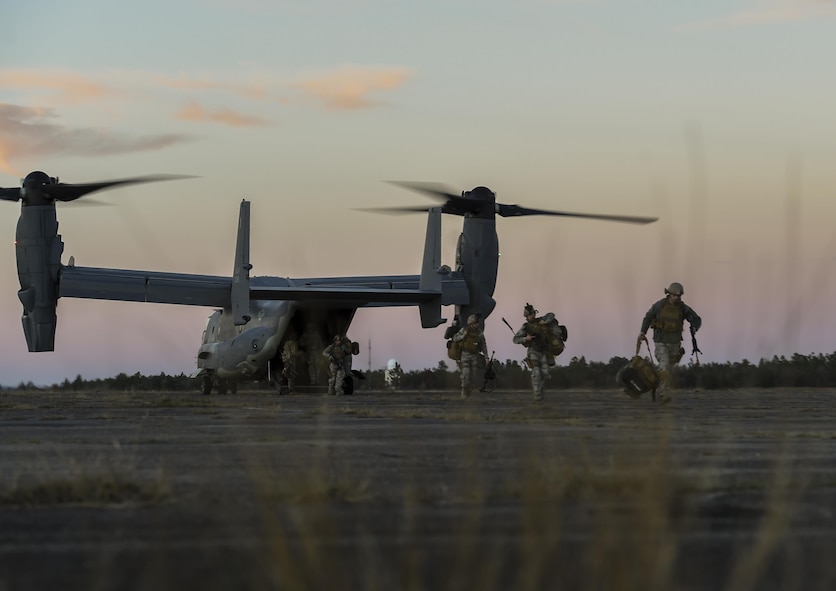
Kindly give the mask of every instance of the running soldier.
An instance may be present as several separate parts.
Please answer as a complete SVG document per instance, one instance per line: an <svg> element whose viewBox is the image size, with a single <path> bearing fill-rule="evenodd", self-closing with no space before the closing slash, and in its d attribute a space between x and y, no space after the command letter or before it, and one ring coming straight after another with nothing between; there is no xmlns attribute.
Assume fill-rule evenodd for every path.
<svg viewBox="0 0 836 591"><path fill-rule="evenodd" d="M295 390L297 373L297 362L299 355L299 349L295 339L288 339L285 343L282 350L281 357L283 366L282 373L286 381L286 385L288 393L295 394Z"/></svg>
<svg viewBox="0 0 836 591"><path fill-rule="evenodd" d="M654 395L659 393L659 404L666 404L672 401L671 391L673 387L672 371L685 353L681 343L685 319L689 322L691 333L695 334L701 326L701 318L694 310L682 301L684 289L681 283L673 282L665 290L666 297L654 303L644 317L641 326L638 343L646 339L646 331L652 327L659 382L653 391Z"/></svg>
<svg viewBox="0 0 836 591"><path fill-rule="evenodd" d="M329 361L329 371L328 394L331 395L342 396L344 393L343 386L346 373L346 358L351 355L351 344L349 340L344 338L340 335L336 335L333 339L332 343L324 349L323 354Z"/></svg>
<svg viewBox="0 0 836 591"><path fill-rule="evenodd" d="M550 377L549 368L555 365L553 342L559 340L559 350L562 351L563 338L559 333L559 326L551 312L542 318L537 318L537 310L528 302L524 308L525 324L514 334L513 342L527 347L526 363L531 371L531 382L535 401L543 401L543 387Z"/></svg>
<svg viewBox="0 0 836 591"><path fill-rule="evenodd" d="M461 399L467 399L471 394L476 371L488 357L488 353L485 336L480 327L479 317L475 314L469 316L467 325L458 331L453 337L453 341L460 342L462 351L459 363L461 379Z"/></svg>

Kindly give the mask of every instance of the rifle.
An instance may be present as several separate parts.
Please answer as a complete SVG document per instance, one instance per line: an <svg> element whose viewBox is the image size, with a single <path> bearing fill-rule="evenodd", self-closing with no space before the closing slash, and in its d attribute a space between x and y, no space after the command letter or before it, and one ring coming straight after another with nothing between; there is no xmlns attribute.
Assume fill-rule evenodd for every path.
<svg viewBox="0 0 836 591"><path fill-rule="evenodd" d="M513 333L515 334L516 332L507 321L503 316L501 319L512 332Z"/></svg>
<svg viewBox="0 0 836 591"><path fill-rule="evenodd" d="M512 333L516 334L516 332L507 321L503 316L501 319L512 332ZM531 369L531 368L527 357L525 357L523 361L523 362L527 368Z"/></svg>
<svg viewBox="0 0 836 591"><path fill-rule="evenodd" d="M491 356L487 364L484 374L483 384L479 390L479 392L486 392L489 381L496 381L496 376L493 364L494 362L494 351L492 351ZM493 386L490 391L493 391L495 388L495 383Z"/></svg>
<svg viewBox="0 0 836 591"><path fill-rule="evenodd" d="M702 353L698 347L694 329L692 327L691 329L692 353L695 357L695 365L698 366L700 365L699 358L699 354Z"/></svg>

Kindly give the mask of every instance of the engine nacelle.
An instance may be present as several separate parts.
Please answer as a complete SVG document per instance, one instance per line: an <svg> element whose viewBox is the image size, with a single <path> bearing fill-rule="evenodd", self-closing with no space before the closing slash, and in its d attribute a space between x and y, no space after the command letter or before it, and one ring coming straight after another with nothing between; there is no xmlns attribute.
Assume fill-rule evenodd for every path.
<svg viewBox="0 0 836 591"><path fill-rule="evenodd" d="M16 239L16 255L20 288L18 296L23 306L22 323L29 351L33 352L53 351L57 319L58 283L64 244L57 233L58 225L54 202L43 205L23 205L17 226Z"/></svg>

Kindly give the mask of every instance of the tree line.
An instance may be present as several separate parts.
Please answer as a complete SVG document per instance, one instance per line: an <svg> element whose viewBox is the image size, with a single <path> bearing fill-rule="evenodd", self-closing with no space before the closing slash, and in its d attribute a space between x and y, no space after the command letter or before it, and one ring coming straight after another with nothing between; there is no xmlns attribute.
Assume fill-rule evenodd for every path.
<svg viewBox="0 0 836 591"><path fill-rule="evenodd" d="M680 388L714 390L745 388L818 387L836 387L836 352L829 354L793 355L789 357L775 356L771 359L762 359L756 364L748 361L698 364L688 363L679 366L675 374L676 385ZM37 386L30 382L18 384L17 390L52 390L62 392L87 391L197 391L200 383L185 374L169 375L162 373L150 376L121 373L111 378L85 380L79 375L73 380L66 379L61 383L45 388ZM571 358L567 364L556 366L552 371L551 388L600 389L615 389L619 387L615 380L616 373L630 360L623 357L613 357L607 362L588 361L582 356ZM459 373L455 365L443 360L434 368L404 372L399 377L397 387L401 390L456 390L460 388ZM508 390L527 390L530 386L529 372L522 362L510 359L504 362L493 360L493 369L497 379L486 382L487 389ZM364 372L365 379L358 381L355 387L358 391L369 390L383 390L385 386L385 369ZM268 388L266 383L241 384L240 390L256 390Z"/></svg>
<svg viewBox="0 0 836 591"><path fill-rule="evenodd" d="M836 387L836 353L807 355L795 354L790 357L775 356L771 359L761 359L756 365L748 361L717 363L686 363L677 367L674 376L677 387L692 389L718 390L744 388L819 387ZM551 386L555 388L596 389L617 389L616 375L630 360L623 357L613 357L607 362L588 361L583 356L571 358L567 365L559 365L552 369ZM458 371L450 370L446 361L441 361L436 368L416 371L405 372L399 385L403 389L456 389L460 387ZM497 379L485 385L499 389L518 390L530 388L530 374L522 362L516 360L496 361L492 362Z"/></svg>

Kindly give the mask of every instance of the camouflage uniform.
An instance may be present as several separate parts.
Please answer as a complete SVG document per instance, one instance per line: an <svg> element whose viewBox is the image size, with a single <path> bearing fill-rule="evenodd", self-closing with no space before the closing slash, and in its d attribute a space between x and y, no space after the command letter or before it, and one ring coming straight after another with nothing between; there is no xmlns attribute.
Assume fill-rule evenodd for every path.
<svg viewBox="0 0 836 591"><path fill-rule="evenodd" d="M283 374L287 381L287 385L288 389L291 393L295 392L295 388L297 373L297 359L299 354L299 350L296 341L292 339L288 339L285 343L282 350L281 357L283 365Z"/></svg>
<svg viewBox="0 0 836 591"><path fill-rule="evenodd" d="M337 334L334 338L331 344L324 349L323 355L329 359L329 371L328 394L331 395L342 396L344 393L343 388L343 384L346 373L346 357L351 356L351 344L349 340Z"/></svg>
<svg viewBox="0 0 836 591"><path fill-rule="evenodd" d="M672 401L672 373L674 368L684 354L681 342L685 319L689 322L692 333L696 333L701 325L701 317L680 299L684 292L681 284L674 282L665 291L666 297L654 303L643 318L638 342L644 339L648 329L652 327L659 382L653 392L659 394L659 402L663 405Z"/></svg>
<svg viewBox="0 0 836 591"><path fill-rule="evenodd" d="M528 303L524 310L526 322L514 335L513 342L527 347L526 361L531 371L531 382L535 401L543 401L543 389L550 376L549 368L555 365L554 356L551 349L551 341L556 335L549 325L558 323L536 317L537 311Z"/></svg>
<svg viewBox="0 0 836 591"><path fill-rule="evenodd" d="M320 356L318 352L323 350L325 345L317 329L314 324L309 322L306 327L300 338L299 346L304 355L304 359L307 365L310 384L315 385L321 384L320 377L327 366L328 362Z"/></svg>
<svg viewBox="0 0 836 591"><path fill-rule="evenodd" d="M486 341L484 334L480 328L479 319L476 315L469 315L467 326L463 327L453 336L453 340L461 343L462 349L461 358L458 362L461 378L461 398L466 399L471 395L475 373L480 366L483 360L487 359L488 355Z"/></svg>

